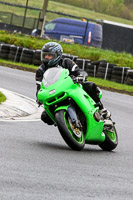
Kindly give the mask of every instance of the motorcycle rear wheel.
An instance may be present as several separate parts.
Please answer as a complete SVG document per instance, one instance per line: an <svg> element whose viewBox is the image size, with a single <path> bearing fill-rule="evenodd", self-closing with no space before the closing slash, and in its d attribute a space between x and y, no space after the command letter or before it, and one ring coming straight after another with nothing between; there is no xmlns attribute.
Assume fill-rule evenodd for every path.
<svg viewBox="0 0 133 200"><path fill-rule="evenodd" d="M66 110L58 110L60 111L56 112L55 117L56 121L59 131L61 134L61 135L69 147L74 150L79 151L83 149L85 145L85 141L83 132L77 128L76 127L76 131L75 133L75 129L71 128L73 127L72 125L72 121L70 124L70 120L71 121L69 116ZM77 131L77 135L76 133Z"/></svg>
<svg viewBox="0 0 133 200"><path fill-rule="evenodd" d="M103 143L99 144L100 148L101 148L106 151L111 151L115 149L117 147L118 143L118 137L117 132L115 127L113 127L114 131L112 132L111 132L107 130L105 130L103 131L105 135L105 141Z"/></svg>

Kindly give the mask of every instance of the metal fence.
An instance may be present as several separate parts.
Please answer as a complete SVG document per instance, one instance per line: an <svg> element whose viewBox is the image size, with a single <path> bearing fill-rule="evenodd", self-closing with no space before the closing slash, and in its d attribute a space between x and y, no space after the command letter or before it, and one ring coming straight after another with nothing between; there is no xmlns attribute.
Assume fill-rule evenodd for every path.
<svg viewBox="0 0 133 200"><path fill-rule="evenodd" d="M22 27L24 19L24 16L19 16L13 13L4 12L0 12L0 22L7 24L18 26ZM24 27L27 28L33 29L38 28L38 26L40 18L40 12L38 18L36 18L26 17Z"/></svg>
<svg viewBox="0 0 133 200"><path fill-rule="evenodd" d="M41 24L43 21L40 16L41 16L41 12L42 10L41 8L37 8L29 6L28 5L27 9L30 14L32 14L32 12L36 12L35 13L36 18L28 17L26 15L25 20L23 15L20 16L12 12L13 13L8 12L4 12L0 11L0 22L3 23L12 25L21 27L23 26L23 22L25 21L24 26L26 28L32 29L36 28L41 30ZM46 23L56 18L60 17L64 16L62 17L77 19L82 20L80 19L85 18L82 16L80 17L68 14L63 13L61 12L57 12L49 10L46 11L47 16L47 20ZM4 6L5 10L8 7L13 8L17 7L18 9L22 9L24 11L25 8L26 10L26 6L24 5L15 4L7 2L1 1L0 0L0 4ZM91 19L86 18L87 21L89 21L97 23L97 20Z"/></svg>

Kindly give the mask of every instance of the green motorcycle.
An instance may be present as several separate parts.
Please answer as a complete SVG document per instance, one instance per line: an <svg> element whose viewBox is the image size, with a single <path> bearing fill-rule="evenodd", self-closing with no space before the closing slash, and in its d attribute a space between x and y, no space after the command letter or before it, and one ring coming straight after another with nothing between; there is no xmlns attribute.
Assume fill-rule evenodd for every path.
<svg viewBox="0 0 133 200"><path fill-rule="evenodd" d="M118 143L118 139L117 132L114 125L110 117L108 119L104 119L99 113L99 109L98 105L94 101L83 89L83 87L80 81L74 81L70 76L68 70L61 67L54 67L47 70L44 74L40 89L37 96L39 102L43 104L45 110L54 123L58 128L61 135L69 147L74 150L82 150L86 144L92 144L99 145L103 150L110 151L116 148ZM102 97L102 92L100 92L99 96Z"/></svg>

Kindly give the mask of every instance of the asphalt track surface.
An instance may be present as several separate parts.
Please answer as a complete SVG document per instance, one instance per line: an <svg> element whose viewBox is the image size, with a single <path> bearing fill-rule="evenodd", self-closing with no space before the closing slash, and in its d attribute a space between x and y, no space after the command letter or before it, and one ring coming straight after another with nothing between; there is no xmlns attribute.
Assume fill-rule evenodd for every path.
<svg viewBox="0 0 133 200"><path fill-rule="evenodd" d="M45 125L42 121L0 122L0 200L42 200L46 199L51 200L83 200L109 200L133 200L133 127L133 97L126 95L105 91L103 91L103 103L112 112L112 117L116 123L119 139L118 147L112 152L103 152L98 146L86 145L84 150L80 152L73 151L65 144L56 127ZM34 78L35 74L33 73L16 70L4 67L0 67L0 87L19 93L35 100L35 92L36 90Z"/></svg>

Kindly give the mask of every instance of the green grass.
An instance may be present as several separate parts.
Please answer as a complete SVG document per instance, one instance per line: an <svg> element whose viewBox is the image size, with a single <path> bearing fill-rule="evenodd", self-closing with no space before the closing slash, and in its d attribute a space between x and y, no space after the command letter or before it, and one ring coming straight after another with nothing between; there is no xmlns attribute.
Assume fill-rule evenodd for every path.
<svg viewBox="0 0 133 200"><path fill-rule="evenodd" d="M6 60L0 58L0 65L9 67L23 69L21 70L31 71L35 72L35 70L39 67L37 66L36 66L24 63L16 62L14 62Z"/></svg>
<svg viewBox="0 0 133 200"><path fill-rule="evenodd" d="M52 1L49 1L48 6L48 10L59 12L61 12L65 14L74 15L82 18L83 17L84 17L96 20L97 19L101 19L108 20L112 21L126 24L133 25L133 21L129 20L127 20L111 16L103 14L85 9L65 4ZM15 14L19 15L24 16L24 9L22 8L14 7L1 4L0 5L0 11L12 12ZM36 0L30 0L29 2L29 6L41 8L42 10L43 3L43 1L41 0L34 1ZM30 10L28 8L27 15L29 17L38 18L39 12L40 11ZM47 13L47 15L46 20L49 21L61 16L51 13ZM26 1L20 0L12 0L11 3L26 5ZM9 0L4 0L5 2L9 2Z"/></svg>
<svg viewBox="0 0 133 200"><path fill-rule="evenodd" d="M5 101L6 101L6 98L2 92L0 92L0 104Z"/></svg>
<svg viewBox="0 0 133 200"><path fill-rule="evenodd" d="M106 87L111 90L112 89L114 89L122 92L127 91L133 93L133 86L125 85L127 84L122 84L106 80L98 78L88 77L88 80L94 82L99 86L104 87Z"/></svg>

